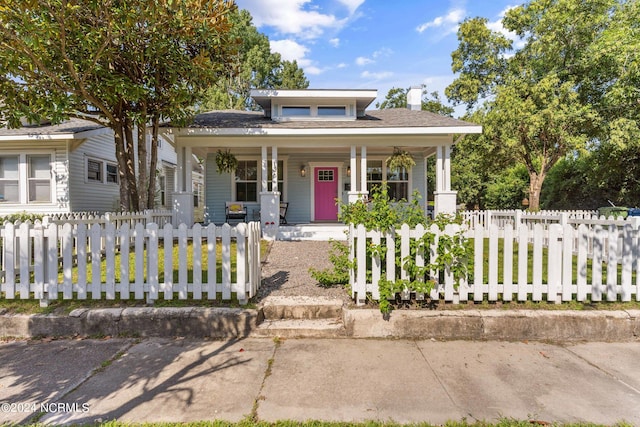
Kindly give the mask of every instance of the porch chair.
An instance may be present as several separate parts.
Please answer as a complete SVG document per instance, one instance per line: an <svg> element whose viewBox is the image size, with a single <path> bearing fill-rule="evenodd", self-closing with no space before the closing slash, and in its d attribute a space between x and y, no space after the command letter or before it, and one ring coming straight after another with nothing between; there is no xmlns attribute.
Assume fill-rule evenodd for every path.
<svg viewBox="0 0 640 427"><path fill-rule="evenodd" d="M287 224L286 215L288 207L289 202L280 202L279 213L280 219L280 223L283 224Z"/></svg>
<svg viewBox="0 0 640 427"><path fill-rule="evenodd" d="M228 223L230 219L241 220L242 222L246 222L247 210L243 202L225 202L225 213L226 219L224 220Z"/></svg>

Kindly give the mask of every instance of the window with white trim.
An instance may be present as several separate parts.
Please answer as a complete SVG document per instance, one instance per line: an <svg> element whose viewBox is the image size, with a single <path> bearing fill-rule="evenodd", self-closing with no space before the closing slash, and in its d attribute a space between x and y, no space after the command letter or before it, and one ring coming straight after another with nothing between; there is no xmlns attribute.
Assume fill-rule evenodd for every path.
<svg viewBox="0 0 640 427"><path fill-rule="evenodd" d="M52 199L52 185L53 187L51 168L51 154L34 153L24 154L4 155L0 157L0 203L19 204L51 203Z"/></svg>
<svg viewBox="0 0 640 427"><path fill-rule="evenodd" d="M102 182L103 172L103 162L98 160L92 159L87 159L87 180L97 182Z"/></svg>
<svg viewBox="0 0 640 427"><path fill-rule="evenodd" d="M238 165L235 171L235 183L236 201L251 202L258 202L258 160L239 160Z"/></svg>
<svg viewBox="0 0 640 427"><path fill-rule="evenodd" d="M14 156L4 156L0 157L0 202L11 203L20 203L19 178L19 155Z"/></svg>
<svg viewBox="0 0 640 427"><path fill-rule="evenodd" d="M51 159L50 155L27 155L28 173L28 184L27 191L28 203L51 203L51 167L50 163Z"/></svg>
<svg viewBox="0 0 640 427"><path fill-rule="evenodd" d="M318 106L317 109L317 115L320 116L346 116L346 107L344 106Z"/></svg>
<svg viewBox="0 0 640 427"><path fill-rule="evenodd" d="M386 164L383 160L367 160L367 189L369 194L380 189L386 182L386 186L389 198L396 201L403 200L409 200L409 173L405 168L391 169L387 169Z"/></svg>
<svg viewBox="0 0 640 427"><path fill-rule="evenodd" d="M117 164L113 163L106 163L106 181L107 183L111 183L118 184L118 171Z"/></svg>

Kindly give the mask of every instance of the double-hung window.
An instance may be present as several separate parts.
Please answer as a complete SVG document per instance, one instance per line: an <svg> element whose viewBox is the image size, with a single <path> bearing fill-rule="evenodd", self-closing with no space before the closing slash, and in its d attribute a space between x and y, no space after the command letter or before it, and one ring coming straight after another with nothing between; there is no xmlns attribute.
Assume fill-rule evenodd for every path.
<svg viewBox="0 0 640 427"><path fill-rule="evenodd" d="M38 203L51 203L52 195L51 154L16 154L0 156L0 203L13 203L17 204Z"/></svg>
<svg viewBox="0 0 640 427"><path fill-rule="evenodd" d="M19 174L19 155L14 156L4 156L0 157L0 202L11 203L20 203Z"/></svg>
<svg viewBox="0 0 640 427"><path fill-rule="evenodd" d="M48 155L28 155L28 186L27 190L29 203L47 203L51 202L51 168L50 163L51 157Z"/></svg>
<svg viewBox="0 0 640 427"><path fill-rule="evenodd" d="M405 168L387 169L386 164L383 160L374 160L367 160L367 189L370 194L380 189L385 184L390 199L396 201L403 200L409 200L409 173Z"/></svg>
<svg viewBox="0 0 640 427"><path fill-rule="evenodd" d="M116 163L109 162L102 160L91 158L87 158L86 163L86 178L87 182L106 183L118 184L118 168Z"/></svg>
<svg viewBox="0 0 640 427"><path fill-rule="evenodd" d="M258 202L258 160L239 160L238 165L235 171L235 183L236 201L251 202Z"/></svg>

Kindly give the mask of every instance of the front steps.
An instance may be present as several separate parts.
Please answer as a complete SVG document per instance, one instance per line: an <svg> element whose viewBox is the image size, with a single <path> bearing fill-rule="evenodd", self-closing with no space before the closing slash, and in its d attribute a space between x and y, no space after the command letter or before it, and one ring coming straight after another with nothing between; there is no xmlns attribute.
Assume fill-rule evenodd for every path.
<svg viewBox="0 0 640 427"><path fill-rule="evenodd" d="M279 226L276 238L278 240L292 241L311 240L321 241L336 240L346 240L348 227L342 224L301 224L299 225L281 225Z"/></svg>
<svg viewBox="0 0 640 427"><path fill-rule="evenodd" d="M259 323L252 335L264 337L299 338L334 338L346 336L343 320L343 300L321 297L284 297L272 296L265 299L259 308Z"/></svg>

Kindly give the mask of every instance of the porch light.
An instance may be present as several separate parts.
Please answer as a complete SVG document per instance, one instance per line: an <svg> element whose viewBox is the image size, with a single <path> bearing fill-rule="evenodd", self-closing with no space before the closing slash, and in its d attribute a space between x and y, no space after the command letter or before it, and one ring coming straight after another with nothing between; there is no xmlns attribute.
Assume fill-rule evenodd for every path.
<svg viewBox="0 0 640 427"><path fill-rule="evenodd" d="M347 168L346 175L347 173L347 177L351 177L351 168L349 165Z"/></svg>
<svg viewBox="0 0 640 427"><path fill-rule="evenodd" d="M306 175L306 166L304 165L302 165L300 169L300 175L301 177L305 177Z"/></svg>

